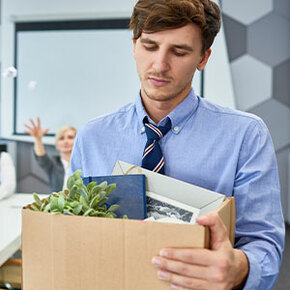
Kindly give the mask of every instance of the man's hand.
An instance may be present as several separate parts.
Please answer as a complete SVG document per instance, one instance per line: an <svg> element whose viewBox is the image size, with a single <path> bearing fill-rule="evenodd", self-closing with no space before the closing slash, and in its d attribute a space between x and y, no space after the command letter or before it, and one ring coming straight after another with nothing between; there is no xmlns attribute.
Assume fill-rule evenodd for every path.
<svg viewBox="0 0 290 290"><path fill-rule="evenodd" d="M199 224L205 226L209 226L211 234L211 249L200 249L168 248L160 250L160 256L154 257L152 261L158 268L158 278L169 281L172 289L230 289L245 284L249 269L247 257L242 251L233 248L227 234L226 228L219 216L216 212L212 212L196 219Z"/></svg>

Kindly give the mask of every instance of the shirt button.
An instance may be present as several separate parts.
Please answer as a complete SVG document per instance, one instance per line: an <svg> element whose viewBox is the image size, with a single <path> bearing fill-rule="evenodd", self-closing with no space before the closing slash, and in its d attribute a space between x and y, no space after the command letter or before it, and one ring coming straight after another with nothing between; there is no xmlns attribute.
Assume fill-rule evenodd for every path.
<svg viewBox="0 0 290 290"><path fill-rule="evenodd" d="M175 132L179 131L179 127L177 126L175 126L174 129Z"/></svg>
<svg viewBox="0 0 290 290"><path fill-rule="evenodd" d="M145 131L145 127L143 126L141 129L142 133L143 132Z"/></svg>

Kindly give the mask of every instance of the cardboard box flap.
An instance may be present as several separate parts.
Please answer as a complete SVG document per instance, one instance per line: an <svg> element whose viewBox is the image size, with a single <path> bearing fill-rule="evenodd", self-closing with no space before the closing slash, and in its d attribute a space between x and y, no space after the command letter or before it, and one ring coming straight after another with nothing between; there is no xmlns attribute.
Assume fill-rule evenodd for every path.
<svg viewBox="0 0 290 290"><path fill-rule="evenodd" d="M146 169L134 166L131 164L121 161L117 161L114 169L112 175L121 175L126 174L129 170L129 173L135 174L141 171L146 177L146 190L150 192L154 192L167 198L186 204L186 205L200 209L204 208L212 203L217 208L224 201L225 197L224 195L178 180L167 176L156 173Z"/></svg>
<svg viewBox="0 0 290 290"><path fill-rule="evenodd" d="M229 238L232 244L233 245L234 245L235 235L235 225L236 217L235 206L235 202L233 197L229 197L231 198L226 198L226 200L222 203L218 209L219 216L220 216L224 223L227 229Z"/></svg>

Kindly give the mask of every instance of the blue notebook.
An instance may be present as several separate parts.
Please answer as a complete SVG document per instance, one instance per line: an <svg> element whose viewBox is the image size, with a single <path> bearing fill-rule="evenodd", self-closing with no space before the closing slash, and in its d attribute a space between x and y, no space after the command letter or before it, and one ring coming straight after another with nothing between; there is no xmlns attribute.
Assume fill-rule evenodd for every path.
<svg viewBox="0 0 290 290"><path fill-rule="evenodd" d="M109 206L113 204L117 204L121 207L116 211L117 217L122 217L125 213L129 219L144 219L147 217L146 204L146 194L145 179L145 175L141 174L133 174L131 175L102 176L88 177L83 178L84 184L86 185L93 181L97 182L99 184L104 181L109 182L107 184L116 183L116 189L112 193L108 195L108 200L106 201L106 205Z"/></svg>

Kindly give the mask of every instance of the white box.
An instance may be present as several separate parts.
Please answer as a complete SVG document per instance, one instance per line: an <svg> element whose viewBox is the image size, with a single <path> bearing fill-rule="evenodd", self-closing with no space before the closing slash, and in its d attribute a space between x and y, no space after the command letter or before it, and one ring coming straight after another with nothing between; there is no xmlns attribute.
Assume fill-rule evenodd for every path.
<svg viewBox="0 0 290 290"><path fill-rule="evenodd" d="M147 196L160 196L158 200L166 202L169 201L168 203L180 208L184 205L183 210L190 211L194 214L190 223L195 223L195 218L211 211L216 211L225 199L225 195L200 187L148 170L122 161L117 161L113 171L112 175L118 175L142 173L146 176L146 192Z"/></svg>

